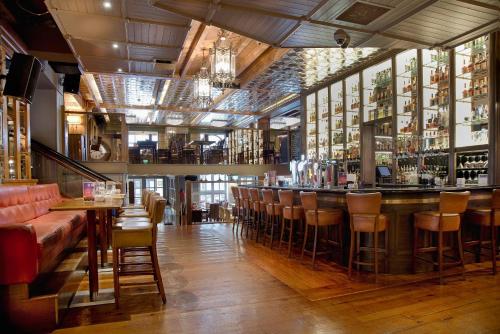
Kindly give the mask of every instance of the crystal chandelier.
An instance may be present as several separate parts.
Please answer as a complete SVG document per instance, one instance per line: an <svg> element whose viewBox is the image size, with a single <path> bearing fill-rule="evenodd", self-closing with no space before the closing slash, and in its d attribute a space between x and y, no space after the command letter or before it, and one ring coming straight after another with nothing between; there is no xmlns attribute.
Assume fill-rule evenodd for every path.
<svg viewBox="0 0 500 334"><path fill-rule="evenodd" d="M219 33L218 38L210 52L211 56L211 74L213 83L222 87L227 87L231 85L235 79L235 68L236 53L232 46L232 44L229 40L227 31L221 30Z"/></svg>
<svg viewBox="0 0 500 334"><path fill-rule="evenodd" d="M203 49L203 58L201 67L199 73L195 75L193 79L194 81L194 98L195 102L199 107L203 109L207 108L212 102L212 85L210 75L208 68L206 64L205 53L205 49Z"/></svg>

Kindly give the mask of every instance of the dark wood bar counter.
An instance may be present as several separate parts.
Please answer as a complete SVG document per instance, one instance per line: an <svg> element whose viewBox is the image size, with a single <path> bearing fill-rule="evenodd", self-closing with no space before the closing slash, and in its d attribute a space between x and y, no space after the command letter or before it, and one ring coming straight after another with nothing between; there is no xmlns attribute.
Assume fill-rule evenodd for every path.
<svg viewBox="0 0 500 334"><path fill-rule="evenodd" d="M442 187L405 187L350 189L335 188L331 189L304 188L298 187L281 187L275 186L271 187L255 186L261 189L276 189L275 195L277 201L277 190L286 189L295 191L295 203L300 204L299 191L317 191L319 207L343 208L344 212L344 244L348 244L349 236L349 220L345 194L349 192L382 192L382 212L390 218L389 230L389 256L388 267L384 272L392 274L412 273L412 265L413 216L414 212L438 210L439 205L439 192L444 191L471 191L468 208L484 207L490 205L491 193L495 186ZM417 271L432 271L432 266L420 263ZM348 250L346 246L342 259L342 264L346 266L348 257Z"/></svg>

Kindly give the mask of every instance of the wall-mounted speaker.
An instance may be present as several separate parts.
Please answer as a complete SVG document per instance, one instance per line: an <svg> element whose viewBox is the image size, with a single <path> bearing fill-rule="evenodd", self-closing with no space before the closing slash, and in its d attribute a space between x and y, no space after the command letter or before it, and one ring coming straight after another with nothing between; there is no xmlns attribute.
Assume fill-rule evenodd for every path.
<svg viewBox="0 0 500 334"><path fill-rule="evenodd" d="M41 69L41 64L39 60L32 56L16 53L14 53L11 62L7 76L4 91L4 95L14 96L25 100L26 102L31 103L33 98L34 93Z"/></svg>
<svg viewBox="0 0 500 334"><path fill-rule="evenodd" d="M77 94L79 93L80 85L80 75L78 74L65 74L63 84L63 91L68 93Z"/></svg>

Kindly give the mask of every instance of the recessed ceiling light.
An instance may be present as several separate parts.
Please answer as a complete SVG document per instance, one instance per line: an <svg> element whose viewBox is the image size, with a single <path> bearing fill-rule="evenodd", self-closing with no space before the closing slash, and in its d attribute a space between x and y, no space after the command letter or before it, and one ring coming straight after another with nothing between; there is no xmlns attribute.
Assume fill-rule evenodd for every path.
<svg viewBox="0 0 500 334"><path fill-rule="evenodd" d="M122 68L118 68L117 71L119 72L123 72Z"/></svg>
<svg viewBox="0 0 500 334"><path fill-rule="evenodd" d="M110 1L104 1L103 3L103 7L107 9L109 9L113 6L112 5Z"/></svg>
<svg viewBox="0 0 500 334"><path fill-rule="evenodd" d="M113 43L112 46L115 50L116 49L120 46L116 43Z"/></svg>

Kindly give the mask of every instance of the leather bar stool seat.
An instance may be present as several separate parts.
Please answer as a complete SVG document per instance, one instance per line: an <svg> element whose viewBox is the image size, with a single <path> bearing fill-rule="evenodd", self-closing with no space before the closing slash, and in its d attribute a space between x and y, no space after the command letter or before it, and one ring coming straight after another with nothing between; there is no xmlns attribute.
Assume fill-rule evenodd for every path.
<svg viewBox="0 0 500 334"><path fill-rule="evenodd" d="M379 259L379 253L384 254L385 270L388 268L388 237L389 221L388 217L381 213L382 193L378 192L376 193L350 193L346 194L347 203L350 219L350 248L349 255L348 276L351 277L353 264L357 264L358 272L360 265L374 267L375 281L378 279ZM368 233L372 241L372 245L361 246L361 233ZM360 258L362 253L372 253L372 259L370 262L364 261ZM380 246L379 237L382 231L384 234L384 247Z"/></svg>
<svg viewBox="0 0 500 334"><path fill-rule="evenodd" d="M376 215L370 214L353 214L353 225L355 232L370 233L375 231L374 220ZM389 220L385 214L379 214L378 217L379 220L377 226L377 232L382 232L388 229L389 225Z"/></svg>
<svg viewBox="0 0 500 334"><path fill-rule="evenodd" d="M330 225L334 222L342 219L343 215L343 211L341 209L329 208L323 208L317 210L317 224L320 226L326 226ZM316 214L314 210L306 210L305 213L306 222L309 221L314 221Z"/></svg>
<svg viewBox="0 0 500 334"><path fill-rule="evenodd" d="M461 234L461 216L466 210L471 192L466 191L464 192L440 192L439 211L428 211L418 212L414 214L415 220L414 227L413 250L413 271L416 272L416 260L426 261L431 263L439 268L439 274L440 284L443 284L443 272L444 266L461 265L463 269L462 276L465 270L464 268L463 249ZM444 252L448 249L444 244L444 233L455 233L456 238L456 244L459 258L454 261L444 262ZM419 247L419 231L425 231L429 233L437 233L438 237L437 246L427 245ZM431 252L437 252L437 262L418 256L420 254L429 253Z"/></svg>
<svg viewBox="0 0 500 334"><path fill-rule="evenodd" d="M304 210L302 206L298 205L293 205L293 211L291 206L289 206L283 207L283 217L284 219L295 220L299 220L303 218L304 216Z"/></svg>
<svg viewBox="0 0 500 334"><path fill-rule="evenodd" d="M475 209L467 210L466 214L467 216L467 222L469 222L477 225L490 226L491 224L491 217L493 209L489 208L477 208ZM500 211L495 210L494 215L493 226L500 226Z"/></svg>
<svg viewBox="0 0 500 334"><path fill-rule="evenodd" d="M137 276L149 275L153 276L153 281L137 282L122 284L127 286L136 285L148 285L155 284L157 287L162 300L165 305L166 297L161 276L158 259L156 243L157 241L157 224L162 222L166 204L166 200L159 196L151 196L149 210L152 212L149 218L126 219L113 225L112 232L113 264L113 271L115 302L116 307L119 308L120 288L120 277L124 276L139 275ZM151 262L126 261L125 250L139 251L146 249L150 256ZM138 255L128 255L127 257L144 257L143 253Z"/></svg>
<svg viewBox="0 0 500 334"><path fill-rule="evenodd" d="M424 211L422 212L418 212L414 214L415 218L415 226L420 229L436 232L440 230L439 226L440 224L440 217L442 216L441 228L442 232L448 232L457 231L460 226L460 215L456 214L442 214L442 215L438 212L430 211Z"/></svg>
<svg viewBox="0 0 500 334"><path fill-rule="evenodd" d="M264 201L253 202L253 210L259 212L265 212L266 210L266 203L265 205Z"/></svg>
<svg viewBox="0 0 500 334"><path fill-rule="evenodd" d="M275 231L279 231L279 229L281 222L281 218L282 214L283 206L278 203L274 200L274 191L271 189L262 189L262 198L266 209L265 213L265 217L264 232L262 240L263 246L268 238L270 241L270 247L272 250L275 235Z"/></svg>
<svg viewBox="0 0 500 334"><path fill-rule="evenodd" d="M280 249L282 244L286 244L288 247L288 257L291 257L294 236L297 228L296 223L297 222L301 223L305 217L304 216L304 210L302 205L294 205L294 195L293 190L279 190L278 193L280 203L283 207L283 213L281 217L281 234L279 246ZM287 233L288 235L287 239L284 238Z"/></svg>
<svg viewBox="0 0 500 334"><path fill-rule="evenodd" d="M314 269L316 256L323 254L333 254L333 247L328 247L331 245L338 247L340 249L339 254L342 255L343 251L343 238L342 234L343 210L335 208L318 208L317 193L315 192L300 192L300 197L303 209L305 210L305 224L304 238L302 247L301 260L302 260L305 252L312 253L312 265ZM319 252L317 251L318 245L323 239L318 236L320 228L327 233L325 251ZM312 249L307 249L309 231L310 227L314 227L314 235ZM331 231L335 234L336 238L330 238ZM333 231L329 228L332 227Z"/></svg>
<svg viewBox="0 0 500 334"><path fill-rule="evenodd" d="M486 207L470 209L466 211L465 222L472 226L477 230L479 227L479 238L476 237L471 240L466 241L464 244L465 247L474 247L476 262L480 262L483 254L482 250L484 249L489 250L492 263L492 273L496 276L497 268L497 260L499 260L498 249L498 233L500 225L500 189L494 189L492 193L491 202L491 207ZM487 237L489 233L489 238Z"/></svg>
<svg viewBox="0 0 500 334"><path fill-rule="evenodd" d="M273 203L275 204L266 204L266 213L269 215L273 216L277 216L281 217L283 213L283 205L282 205L278 203ZM274 207L274 211L273 213L273 209Z"/></svg>

